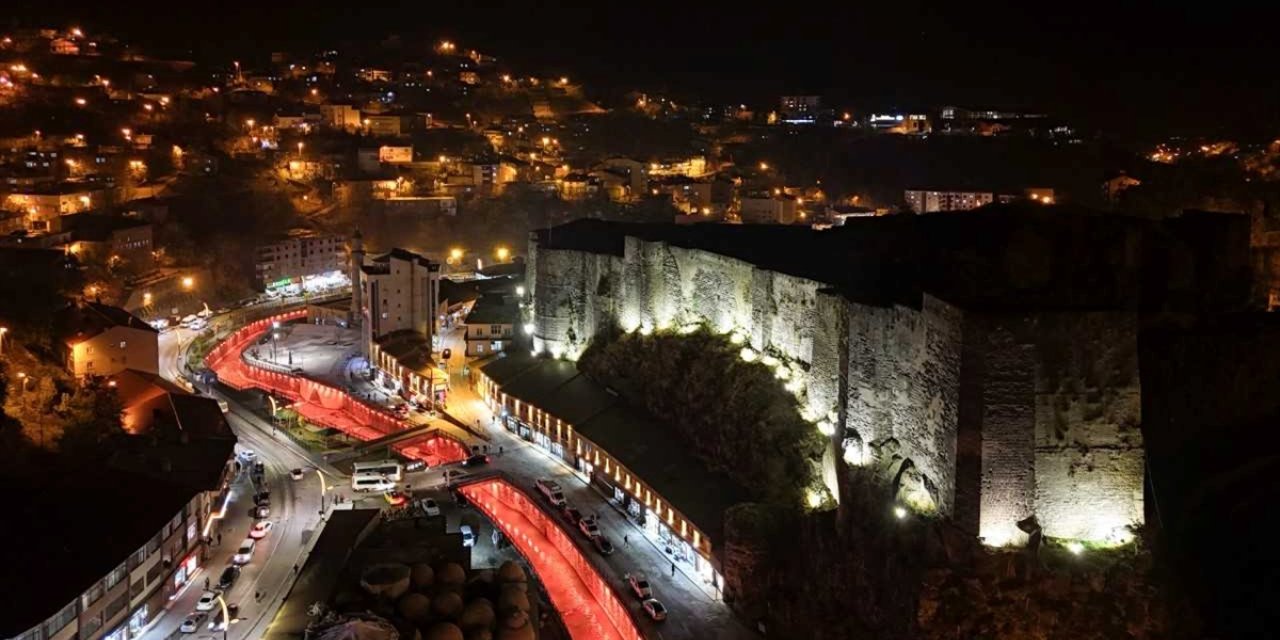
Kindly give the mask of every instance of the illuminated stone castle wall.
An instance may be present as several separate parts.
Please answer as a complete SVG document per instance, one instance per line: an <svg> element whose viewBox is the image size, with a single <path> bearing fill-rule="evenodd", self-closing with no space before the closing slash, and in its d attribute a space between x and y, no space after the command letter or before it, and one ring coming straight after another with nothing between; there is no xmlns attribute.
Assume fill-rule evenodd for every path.
<svg viewBox="0 0 1280 640"><path fill-rule="evenodd" d="M800 398L805 415L830 436L831 448L823 473L829 490L838 492L834 476L847 465L874 466L899 485L899 498L917 508L934 509L995 546L1024 540L1015 523L1033 514L1049 536L1098 540L1115 536L1119 527L1142 522L1143 462L1140 423L1136 318L1120 313L1019 315L971 313L924 293L917 306L863 304L851 301L820 282L762 269L740 259L626 236L621 255L530 246L529 266L535 351L575 359L601 328L613 324L625 331L682 331L702 326L732 336L772 366L788 369L787 385Z"/></svg>

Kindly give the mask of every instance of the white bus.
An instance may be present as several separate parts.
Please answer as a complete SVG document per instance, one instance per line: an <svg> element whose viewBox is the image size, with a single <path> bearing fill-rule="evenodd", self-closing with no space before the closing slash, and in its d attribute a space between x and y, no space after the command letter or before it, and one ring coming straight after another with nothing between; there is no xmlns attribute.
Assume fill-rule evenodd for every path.
<svg viewBox="0 0 1280 640"><path fill-rule="evenodd" d="M353 475L352 482L352 487L355 492L382 492L389 491L396 488L397 484L386 476L375 473L358 473Z"/></svg>
<svg viewBox="0 0 1280 640"><path fill-rule="evenodd" d="M353 476L364 474L376 474L384 476L394 482L398 482L402 480L403 476L403 466L400 462L393 460L379 460L381 461L363 462L356 462L353 466Z"/></svg>
<svg viewBox="0 0 1280 640"><path fill-rule="evenodd" d="M352 489L359 492L380 492L394 489L403 477L403 466L398 462L391 459L371 462L358 462L354 464L352 479Z"/></svg>

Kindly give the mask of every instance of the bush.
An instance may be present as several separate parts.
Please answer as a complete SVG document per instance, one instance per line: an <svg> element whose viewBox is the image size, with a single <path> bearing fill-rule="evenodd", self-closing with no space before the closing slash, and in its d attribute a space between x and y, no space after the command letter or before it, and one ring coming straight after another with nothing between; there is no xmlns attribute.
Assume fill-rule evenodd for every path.
<svg viewBox="0 0 1280 640"><path fill-rule="evenodd" d="M597 338L580 359L579 368L590 376L618 391L623 397L659 419L671 423L699 457L711 469L722 472L755 493L754 499L798 505L805 487L811 485L814 463L820 459L824 443L814 428L800 417L795 399L774 376L771 370L762 364L743 362L738 356L739 349L724 338L703 330L685 335L662 333L646 336L635 334Z"/></svg>

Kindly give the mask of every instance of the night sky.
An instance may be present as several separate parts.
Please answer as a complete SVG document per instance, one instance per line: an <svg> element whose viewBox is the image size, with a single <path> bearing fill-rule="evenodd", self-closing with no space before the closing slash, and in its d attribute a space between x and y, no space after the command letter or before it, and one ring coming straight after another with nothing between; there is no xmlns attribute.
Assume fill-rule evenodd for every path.
<svg viewBox="0 0 1280 640"><path fill-rule="evenodd" d="M785 92L820 92L842 107L959 105L1027 107L1065 116L1119 135L1243 128L1270 136L1280 117L1280 46L1274 32L1278 11L1236 6L1229 2L1144 4L953 2L936 9L912 2L850 3L789 2L689 3L647 2L550 3L378 2L347 3L348 9L328 8L339 3L316 1L165 3L143 1L38 7L40 14L17 18L23 22L78 22L123 33L138 42L198 49L194 56L215 58L237 52L332 44L344 39L377 39L394 32L406 39L449 37L512 62L513 70L572 73L599 87L661 89L718 100L765 101Z"/></svg>

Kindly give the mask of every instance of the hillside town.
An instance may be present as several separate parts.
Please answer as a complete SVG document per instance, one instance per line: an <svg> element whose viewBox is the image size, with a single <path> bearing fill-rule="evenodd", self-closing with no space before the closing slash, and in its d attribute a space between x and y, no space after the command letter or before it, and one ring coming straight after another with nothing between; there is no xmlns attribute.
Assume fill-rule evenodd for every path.
<svg viewBox="0 0 1280 640"><path fill-rule="evenodd" d="M1239 523L1269 495L1270 458L1249 452L1280 409L1272 397L1280 286L1280 140L1219 132L1124 137L1055 108L857 98L832 90L726 100L674 87L596 83L566 60L551 70L452 36L379 38L186 59L106 29L79 24L6 27L0 40L0 467L26 523L3 527L9 580L0 599L0 637L18 640L250 639L1153 638L1247 637L1275 621L1261 605L1273 590L1251 586L1261 525ZM1241 548L1218 552L1222 521L1242 526Z"/></svg>

